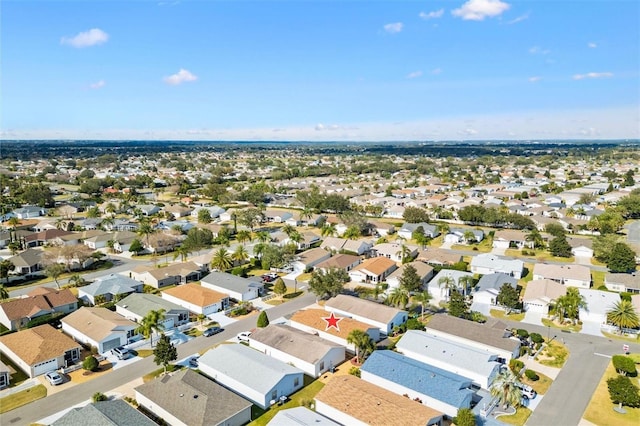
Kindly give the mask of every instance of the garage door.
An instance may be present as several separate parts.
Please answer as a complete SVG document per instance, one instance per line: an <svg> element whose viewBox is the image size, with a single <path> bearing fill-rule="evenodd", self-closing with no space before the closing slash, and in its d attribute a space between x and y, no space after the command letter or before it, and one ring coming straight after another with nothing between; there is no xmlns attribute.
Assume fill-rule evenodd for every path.
<svg viewBox="0 0 640 426"><path fill-rule="evenodd" d="M34 367L34 375L37 376L53 370L57 369L58 366L56 358L52 360L43 363L37 364Z"/></svg>
<svg viewBox="0 0 640 426"><path fill-rule="evenodd" d="M103 353L107 352L116 347L120 346L120 338L116 338L108 341L105 341L102 346L103 348Z"/></svg>

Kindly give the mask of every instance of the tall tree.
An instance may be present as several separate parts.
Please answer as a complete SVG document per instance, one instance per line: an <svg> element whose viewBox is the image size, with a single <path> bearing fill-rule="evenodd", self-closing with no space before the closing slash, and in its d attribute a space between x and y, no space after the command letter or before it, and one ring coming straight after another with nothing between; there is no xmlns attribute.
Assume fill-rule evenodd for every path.
<svg viewBox="0 0 640 426"><path fill-rule="evenodd" d="M282 278L278 278L274 283L273 288L273 292L281 297L287 292L287 288Z"/></svg>
<svg viewBox="0 0 640 426"><path fill-rule="evenodd" d="M233 261L239 263L237 264L241 264L245 262L249 259L249 255L247 251L244 246L238 246L232 254L231 257Z"/></svg>
<svg viewBox="0 0 640 426"><path fill-rule="evenodd" d="M162 333L153 351L154 357L154 362L158 365L162 365L164 368L164 373L166 374L168 365L173 361L177 360L177 351L176 347L172 344L168 336Z"/></svg>
<svg viewBox="0 0 640 426"><path fill-rule="evenodd" d="M619 328L620 333L621 335L624 328L637 328L640 324L640 320L634 306L631 301L625 300L621 300L615 303L613 307L607 312L607 321Z"/></svg>
<svg viewBox="0 0 640 426"><path fill-rule="evenodd" d="M574 287L569 287L566 294L564 296L560 296L556 301L556 313L562 322L565 317L571 320L575 323L579 317L579 312L581 308L586 308L587 306L586 299L579 292L578 288Z"/></svg>
<svg viewBox="0 0 640 426"><path fill-rule="evenodd" d="M409 301L409 294L407 290L403 287L395 287L389 294L386 300L387 304L403 309L405 308Z"/></svg>
<svg viewBox="0 0 640 426"><path fill-rule="evenodd" d="M424 313L425 307L432 298L428 291L425 290L420 292L415 293L412 297L413 300L419 304L420 304L421 308L421 319L424 319Z"/></svg>
<svg viewBox="0 0 640 426"><path fill-rule="evenodd" d="M618 242L613 247L607 263L607 266L611 272L618 273L628 273L636 270L636 252L629 246L622 242Z"/></svg>
<svg viewBox="0 0 640 426"><path fill-rule="evenodd" d="M510 314L513 309L516 309L519 303L519 294L517 290L507 283L503 283L501 287L496 301L507 309L507 314Z"/></svg>
<svg viewBox="0 0 640 426"><path fill-rule="evenodd" d="M250 231L246 230L239 230L236 234L236 240L244 245L245 242L249 242L252 240L252 236Z"/></svg>
<svg viewBox="0 0 640 426"><path fill-rule="evenodd" d="M452 277L448 275L445 275L438 279L438 285L441 290L441 292L444 288L445 299L448 299L450 295L451 291L457 288L457 285L453 277Z"/></svg>
<svg viewBox="0 0 640 426"><path fill-rule="evenodd" d="M218 270L223 271L229 269L233 265L233 261L231 255L226 248L222 247L215 252L213 257L211 261L211 267Z"/></svg>
<svg viewBox="0 0 640 426"><path fill-rule="evenodd" d="M137 230L137 234L141 236L145 237L146 247L150 247L149 239L150 235L154 234L156 231L153 227L149 219L148 218L144 218L140 220L138 229Z"/></svg>
<svg viewBox="0 0 640 426"><path fill-rule="evenodd" d="M553 256L560 257L571 257L572 253L571 251L571 247L564 235L556 237L550 241L549 246L549 250Z"/></svg>
<svg viewBox="0 0 640 426"><path fill-rule="evenodd" d="M331 268L325 272L321 270L316 270L313 272L308 284L311 291L321 298L326 297L324 296L332 297L338 294L343 290L344 284L350 280L349 276L345 270L340 268Z"/></svg>
<svg viewBox="0 0 640 426"><path fill-rule="evenodd" d="M409 293L415 292L421 289L422 285L421 279L417 272L416 268L410 264L406 264L403 268L402 274L399 280L400 285Z"/></svg>
<svg viewBox="0 0 640 426"><path fill-rule="evenodd" d="M348 334L346 342L354 345L356 353L356 362L361 363L375 348L375 344L373 340L367 333L362 330L358 329L354 329Z"/></svg>
<svg viewBox="0 0 640 426"><path fill-rule="evenodd" d="M211 222L212 218L211 219L211 214L209 210L205 208L201 208L203 209L198 210L197 216L198 220L198 223L205 224L207 224Z"/></svg>
<svg viewBox="0 0 640 426"><path fill-rule="evenodd" d="M463 295L456 290L451 290L448 308L449 315L454 316L459 318L463 318L467 317L468 313L468 307Z"/></svg>
<svg viewBox="0 0 640 426"><path fill-rule="evenodd" d="M60 285L58 279L65 271L65 266L59 263L52 263L45 267L45 273L49 278L53 279L58 289L60 289Z"/></svg>
<svg viewBox="0 0 640 426"><path fill-rule="evenodd" d="M264 311L261 311L258 317L256 326L259 328L264 328L268 326L269 324L269 320L267 314L267 312L263 310Z"/></svg>
<svg viewBox="0 0 640 426"><path fill-rule="evenodd" d="M164 330L164 321L166 317L164 308L159 310L154 310L150 311L142 318L136 331L138 333L142 334L145 338L149 338L151 346L153 346L153 332L160 332Z"/></svg>
<svg viewBox="0 0 640 426"><path fill-rule="evenodd" d="M9 282L9 273L14 270L15 270L15 265L9 259L5 259L0 261L0 279L6 279L7 285Z"/></svg>
<svg viewBox="0 0 640 426"><path fill-rule="evenodd" d="M332 237L338 234L337 233L337 232L335 224L329 223L325 223L325 224L321 229L321 235L324 237L328 237L326 236Z"/></svg>
<svg viewBox="0 0 640 426"><path fill-rule="evenodd" d="M4 285L0 285L0 300L5 300L9 298L10 297L9 293L6 289Z"/></svg>

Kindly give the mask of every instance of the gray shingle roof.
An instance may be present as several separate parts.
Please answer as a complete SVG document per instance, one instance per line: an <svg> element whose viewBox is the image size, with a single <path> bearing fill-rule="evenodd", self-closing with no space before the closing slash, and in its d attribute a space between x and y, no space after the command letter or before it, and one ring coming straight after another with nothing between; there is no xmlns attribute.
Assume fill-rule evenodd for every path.
<svg viewBox="0 0 640 426"><path fill-rule="evenodd" d="M241 344L224 344L208 351L199 358L199 365L206 365L239 382L261 393L265 394L275 387L287 374L303 374L302 370L270 357L258 351Z"/></svg>
<svg viewBox="0 0 640 426"><path fill-rule="evenodd" d="M508 284L515 289L517 285L518 280L512 276L502 273L496 273L490 274L483 275L476 286L478 291L490 289L495 289L500 290L503 284L507 283Z"/></svg>
<svg viewBox="0 0 640 426"><path fill-rule="evenodd" d="M403 311L393 307L347 295L338 295L326 301L325 308L331 308L350 313L362 317L386 324L393 320L396 315Z"/></svg>
<svg viewBox="0 0 640 426"><path fill-rule="evenodd" d="M115 399L117 400L103 401L87 405L80 408L75 408L71 410L52 424L52 426L111 426L115 425L120 426L154 426L155 423L123 400Z"/></svg>
<svg viewBox="0 0 640 426"><path fill-rule="evenodd" d="M254 285L251 281L245 278L222 272L212 272L201 279L201 282L210 284L239 293L245 293L250 287Z"/></svg>
<svg viewBox="0 0 640 426"><path fill-rule="evenodd" d="M428 323L427 330L431 329L458 336L465 339L512 352L521 344L517 340L506 337L506 324L496 321L487 321L487 323L483 324L447 315L434 315Z"/></svg>
<svg viewBox="0 0 640 426"><path fill-rule="evenodd" d="M111 274L100 278L99 278L91 284L81 288L81 291L92 296L106 294L111 294L113 295L127 293L135 291L136 287L142 286L144 284L140 282L119 274Z"/></svg>
<svg viewBox="0 0 640 426"><path fill-rule="evenodd" d="M160 297L152 294L142 293L133 293L116 303L116 305L128 310L129 311L141 316L145 316L149 311L163 309L167 312L174 311L187 311L187 309Z"/></svg>
<svg viewBox="0 0 640 426"><path fill-rule="evenodd" d="M294 328L286 325L276 324L272 324L267 327L253 332L250 337L253 340L291 355L297 358L308 362L314 364L324 357L332 348L341 348L342 346L323 339L315 335Z"/></svg>
<svg viewBox="0 0 640 426"><path fill-rule="evenodd" d="M135 388L136 392L140 393L189 426L203 425L216 425L222 423L230 417L252 405L252 403L209 379L189 369L185 369L171 375L167 375L144 384Z"/></svg>

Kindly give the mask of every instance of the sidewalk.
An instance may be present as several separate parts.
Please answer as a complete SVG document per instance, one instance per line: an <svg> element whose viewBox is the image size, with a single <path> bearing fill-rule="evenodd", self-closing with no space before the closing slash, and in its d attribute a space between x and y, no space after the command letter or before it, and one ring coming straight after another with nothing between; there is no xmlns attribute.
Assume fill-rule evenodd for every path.
<svg viewBox="0 0 640 426"><path fill-rule="evenodd" d="M521 359L524 363L527 369L530 369L541 373L547 376L553 380L555 380L561 370L560 368L556 368L547 366L541 364L537 361L532 358L528 357L522 357Z"/></svg>

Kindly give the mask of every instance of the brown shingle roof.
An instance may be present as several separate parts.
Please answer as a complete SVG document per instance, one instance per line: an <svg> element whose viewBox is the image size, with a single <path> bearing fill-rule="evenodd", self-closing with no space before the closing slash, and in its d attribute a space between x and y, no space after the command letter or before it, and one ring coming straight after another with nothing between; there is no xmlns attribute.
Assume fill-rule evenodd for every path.
<svg viewBox="0 0 640 426"><path fill-rule="evenodd" d="M555 281L547 279L543 279L539 280L533 280L528 283L523 296L523 301L525 302L537 299L541 299L550 302L557 299L562 296L566 295L567 289L565 286Z"/></svg>
<svg viewBox="0 0 640 426"><path fill-rule="evenodd" d="M31 292L28 297L15 299L0 304L0 309L2 309L9 320L17 320L23 318L27 318L41 311L53 311L54 308L77 302L77 300L73 294L69 289L56 290L41 288Z"/></svg>
<svg viewBox="0 0 640 426"><path fill-rule="evenodd" d="M504 350L513 351L519 346L519 341L505 337L506 331L506 324L499 321L492 321L490 320L483 324L447 315L433 315L426 329L436 330L490 346Z"/></svg>
<svg viewBox="0 0 640 426"><path fill-rule="evenodd" d="M362 263L354 268L353 270L359 271L364 270L372 273L376 275L380 275L392 268L396 266L395 262L385 257L378 257L374 258L368 259Z"/></svg>
<svg viewBox="0 0 640 426"><path fill-rule="evenodd" d="M0 337L0 343L2 343L26 363L32 365L64 355L65 352L75 348L80 348L80 344L49 325L45 324L40 326L10 334Z"/></svg>
<svg viewBox="0 0 640 426"><path fill-rule="evenodd" d="M333 377L316 396L317 400L367 424L375 426L401 425L406 426L418 425L423 426L429 423L431 419L436 419L442 416L441 412L405 397L396 394L351 375Z"/></svg>
<svg viewBox="0 0 640 426"><path fill-rule="evenodd" d="M332 327L327 330L327 322L322 318L326 318L330 316L329 312L319 309L308 309L298 311L292 316L290 320L339 337L345 339L352 330L356 329L366 331L375 327L353 319L336 315L337 318L342 318L338 323L340 331L338 331Z"/></svg>
<svg viewBox="0 0 640 426"><path fill-rule="evenodd" d="M229 296L194 283L182 285L164 291L163 294L167 294L197 306L204 307L218 303Z"/></svg>
<svg viewBox="0 0 640 426"><path fill-rule="evenodd" d="M338 254L316 265L316 269L322 269L337 268L344 269L348 266L360 260L360 257L358 256L346 254Z"/></svg>
<svg viewBox="0 0 640 426"><path fill-rule="evenodd" d="M67 324L87 336L99 341L108 336L116 329L125 330L129 330L131 327L136 328L137 324L108 309L92 307L83 307L75 312L70 314L60 321Z"/></svg>

